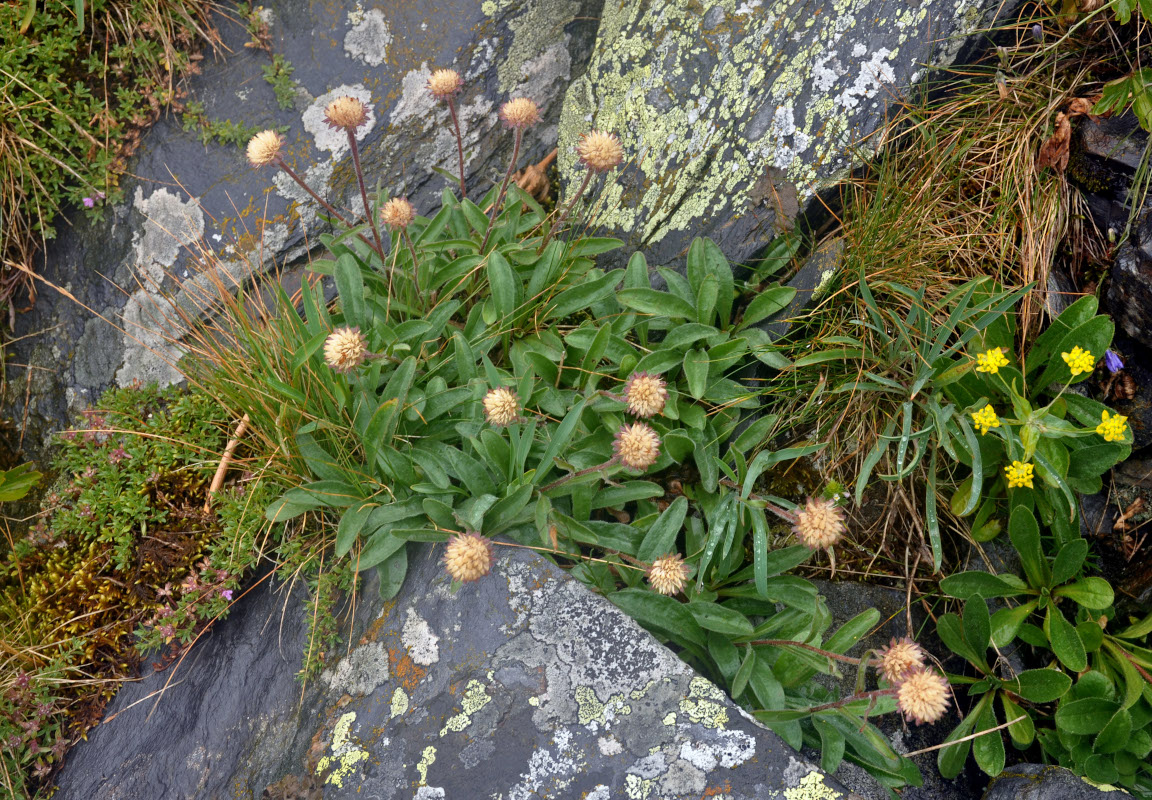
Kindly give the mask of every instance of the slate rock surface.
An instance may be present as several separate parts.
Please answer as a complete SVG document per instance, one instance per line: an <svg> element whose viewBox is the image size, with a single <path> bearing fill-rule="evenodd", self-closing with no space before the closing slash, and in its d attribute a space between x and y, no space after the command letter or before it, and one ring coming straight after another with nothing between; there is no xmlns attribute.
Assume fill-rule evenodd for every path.
<svg viewBox="0 0 1152 800"><path fill-rule="evenodd" d="M260 588L193 650L175 674L157 673L124 687L108 709L115 719L97 728L71 752L58 780L57 800L163 797L167 799L252 797L283 798L501 798L724 798L739 799L836 800L845 790L732 704L720 689L698 675L621 612L541 558L524 550L498 548L498 563L489 577L454 590L432 547L417 549L403 590L395 600L381 604L375 586L365 586L357 608L351 648L302 693L294 677L306 638L305 605ZM154 713L149 695L171 680Z"/></svg>
<svg viewBox="0 0 1152 800"><path fill-rule="evenodd" d="M250 40L241 22L217 17L228 59L204 58L202 74L188 79L189 101L202 102L207 120L283 130L293 168L339 209L362 210L345 133L330 131L322 120L324 106L338 95L352 95L369 104L372 115L357 133L369 190L379 185L387 196L408 196L421 214L435 213L443 188L453 185L432 168L457 169L456 145L447 108L427 94L425 84L432 68L453 66L465 79L457 102L464 140L470 198L477 200L505 171L513 140L497 119L499 104L513 95L527 95L539 103L544 121L527 131L521 162L537 161L555 146L560 108L567 86L586 66L597 29L601 0L439 0L431 3L317 4L296 0L264 1L272 49L294 67L295 107L281 110L261 71L271 63L268 53L244 45ZM135 379L168 384L180 378L174 366L182 351L167 340L187 332L179 313L197 316L203 305L203 278L197 279L199 254L209 250L217 259L216 275L243 283L267 271L301 266L327 229L314 201L286 176L273 169L252 170L241 146L204 143L176 117L164 117L146 136L124 179L125 202L106 208L103 222L74 219L47 248L39 273L72 297L41 284L35 309L17 316L3 411L14 427L9 448L36 456L49 431L66 426L69 412L88 407L110 385L125 385Z"/></svg>
<svg viewBox="0 0 1152 800"><path fill-rule="evenodd" d="M1096 786L1077 776L1069 770L1057 766L1034 764L1018 764L1008 768L998 777L993 780L982 800L1096 800L1104 798L1115 800L1130 796L1123 789L1110 786Z"/></svg>
<svg viewBox="0 0 1152 800"><path fill-rule="evenodd" d="M852 150L881 125L892 103L926 75L929 67L954 63L973 33L1011 15L1018 4L996 0L705 0L639 0L606 4L596 48L586 73L570 85L561 120L559 165L568 187L583 179L573 151L581 133L593 128L619 133L629 162L626 168L607 177L604 193L591 212L592 221L628 242L617 258L642 249L652 265L671 265L681 260L693 236L711 236L733 262L747 262L798 215L811 209L816 193L859 164Z"/></svg>

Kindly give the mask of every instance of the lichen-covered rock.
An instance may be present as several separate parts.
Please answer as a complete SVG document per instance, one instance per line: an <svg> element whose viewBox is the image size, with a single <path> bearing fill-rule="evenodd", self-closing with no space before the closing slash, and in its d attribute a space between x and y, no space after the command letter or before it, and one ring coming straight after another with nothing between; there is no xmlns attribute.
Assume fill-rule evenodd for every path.
<svg viewBox="0 0 1152 800"><path fill-rule="evenodd" d="M816 192L857 164L852 151L884 121L891 103L926 74L927 66L951 63L971 34L992 24L997 14L1008 15L1015 4L991 0L835 0L766 2L759 0L640 0L606 5L596 48L587 73L569 88L561 120L559 164L569 186L580 177L573 149L581 133L593 128L619 133L631 163L608 178L593 219L629 243L621 257L642 249L654 266L676 261L694 236L711 236L732 261L747 261L809 204Z"/></svg>
<svg viewBox="0 0 1152 800"><path fill-rule="evenodd" d="M228 60L205 60L202 74L190 80L190 99L202 103L204 121L284 130L289 162L327 199L340 208L362 211L346 137L322 123L327 101L345 93L367 102L371 120L358 131L368 187L411 198L419 213L434 213L447 181L432 168L458 169L449 111L424 90L431 68L452 67L464 77L464 89L457 98L471 198L478 199L506 169L512 140L496 119L499 103L513 95L527 95L539 104L545 121L528 132L521 161L538 160L556 145L560 106L569 82L584 70L595 37L602 0L443 0L422 4L312 4L297 0L271 0L263 4L273 50L294 67L295 108L281 110L261 71L271 63L265 51L244 47L249 34L233 20L220 22ZM198 316L204 305L204 281L191 265L195 252L212 251L226 280L248 281L254 272L301 261L327 228L314 201L286 176L269 167L253 171L241 146L203 143L177 119L164 118L147 134L125 180L125 203L105 209L105 221L70 220L47 250L40 272L75 300L42 285L34 311L17 316L4 413L15 422L16 438L34 456L47 431L66 425L68 411L87 406L105 387L138 379L168 383L179 378L174 365L182 351L169 340L185 334L184 315Z"/></svg>
<svg viewBox="0 0 1152 800"><path fill-rule="evenodd" d="M59 779L58 800L134 797L299 797L404 799L629 798L636 800L707 797L836 800L844 790L739 709L716 686L695 673L616 608L534 554L518 549L503 550L490 576L454 589L430 547L414 558L404 589L395 600L383 605L367 586L357 607L356 643L302 693L292 680L308 610L293 600L284 614L280 598L265 590L192 650L153 712L152 701L131 705L162 687L169 676L159 673L123 688L109 710L118 716L73 750Z"/></svg>
<svg viewBox="0 0 1152 800"><path fill-rule="evenodd" d="M1020 764L1008 768L999 776L993 779L988 791L984 794L983 800L1096 800L1106 798L1117 800L1130 795L1119 787L1095 785L1077 776L1069 770L1057 766L1034 764Z"/></svg>

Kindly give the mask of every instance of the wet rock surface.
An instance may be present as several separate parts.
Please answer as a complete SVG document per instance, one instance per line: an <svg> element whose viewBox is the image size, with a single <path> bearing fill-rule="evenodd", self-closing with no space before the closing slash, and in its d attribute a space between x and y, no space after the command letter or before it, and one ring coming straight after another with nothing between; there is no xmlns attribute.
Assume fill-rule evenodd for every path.
<svg viewBox="0 0 1152 800"><path fill-rule="evenodd" d="M610 175L591 217L629 244L617 257L642 249L652 265L671 265L681 259L693 236L711 236L733 262L747 262L798 215L809 210L817 193L858 164L850 151L883 122L890 103L927 74L926 66L952 63L975 30L992 25L997 15L1010 16L1016 4L976 0L854 0L847 2L767 2L744 0L698 4L684 0L649 0L607 4L589 71L570 86L561 119L559 164L568 187L582 178L573 153L580 134L592 127L619 133L630 162L619 175Z"/></svg>
<svg viewBox="0 0 1152 800"><path fill-rule="evenodd" d="M204 120L283 130L292 167L337 208L362 210L345 134L329 130L322 120L324 106L337 95L354 95L371 105L371 117L358 133L368 187L411 198L420 213L433 213L448 182L431 168L458 169L448 109L424 91L430 69L451 66L464 77L464 91L457 97L471 198L477 200L506 169L512 141L497 119L498 105L510 96L525 95L539 103L545 121L527 133L522 162L537 161L555 146L561 103L570 80L582 73L594 42L602 0L449 0L427 4L331 5L292 0L265 3L272 49L294 67L295 107L281 110L261 71L271 62L268 54L251 46L242 20L218 18L228 55L225 61L205 60L202 74L189 80L187 100L202 103ZM9 418L8 447L38 459L48 433L67 424L68 412L88 406L107 386L139 380L169 383L180 377L173 366L182 351L166 340L187 332L180 312L198 313L195 255L207 249L216 255L220 272L242 281L272 268L300 266L327 227L315 203L283 174L249 167L242 146L203 143L179 118L163 118L147 135L124 180L125 202L106 208L103 222L74 219L49 246L39 272L73 300L42 284L35 309L16 318L3 413Z"/></svg>
<svg viewBox="0 0 1152 800"><path fill-rule="evenodd" d="M58 781L57 798L315 797L432 798L694 798L717 795L733 798L838 798L845 790L740 711L717 687L698 675L621 612L539 557L521 550L503 550L492 575L454 590L431 547L415 555L404 589L395 600L382 604L372 580L363 589L351 635L352 647L302 693L294 677L306 639L306 604L261 587L193 649L174 674L156 673L123 688L108 710L113 717L72 750ZM169 682L154 714L148 698Z"/></svg>
<svg viewBox="0 0 1152 800"><path fill-rule="evenodd" d="M1077 776L1069 770L1055 766L1035 764L1020 764L1008 768L998 777L993 780L982 800L1095 800L1099 798L1121 798L1129 796L1127 792L1112 786L1096 786Z"/></svg>

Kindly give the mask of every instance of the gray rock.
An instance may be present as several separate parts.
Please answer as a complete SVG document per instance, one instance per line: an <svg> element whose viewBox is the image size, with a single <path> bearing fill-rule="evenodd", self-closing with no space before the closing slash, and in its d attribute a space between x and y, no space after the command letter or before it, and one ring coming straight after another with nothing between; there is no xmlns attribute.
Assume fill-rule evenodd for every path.
<svg viewBox="0 0 1152 800"><path fill-rule="evenodd" d="M1118 249L1111 269L1106 301L1106 307L1116 323L1117 328L1145 348L1152 348L1152 327L1148 324L1152 316L1152 205L1137 220L1128 239Z"/></svg>
<svg viewBox="0 0 1152 800"><path fill-rule="evenodd" d="M465 87L458 99L471 197L477 200L506 169L512 139L497 121L498 105L510 96L526 95L539 103L545 121L527 132L521 161L538 160L556 144L560 106L569 82L584 70L596 33L602 0L450 0L421 7L390 3L368 8L353 2L319 6L295 0L265 2L273 49L295 67L297 107L281 111L260 70L269 63L267 54L244 46L248 34L233 21L218 20L229 54L226 62L205 60L203 74L189 80L190 99L202 102L207 120L284 129L293 165L336 207L361 210L345 134L334 135L321 120L324 106L334 95L350 94L369 102L373 115L359 133L367 184L391 195L408 195L421 213L434 213L446 181L431 168L458 169L448 109L428 95L424 87L431 68L452 66L464 77ZM164 118L148 133L125 178L125 203L107 208L103 223L73 220L49 246L39 273L74 299L41 285L35 309L17 316L3 413L13 421L15 443L36 458L48 432L66 425L69 411L88 406L107 386L140 380L168 383L178 379L179 338L187 332L181 313L197 316L203 304L195 263L199 253L212 253L220 271L244 281L269 269L301 264L327 228L315 203L285 176L270 169L255 171L247 163L242 146L204 145L176 119Z"/></svg>
<svg viewBox="0 0 1152 800"><path fill-rule="evenodd" d="M454 591L432 548L423 546L413 560L404 589L393 602L381 603L375 585L366 586L359 600L348 650L302 692L293 677L305 641L307 605L261 587L199 643L172 675L157 672L123 688L108 709L113 718L72 750L58 780L58 800L155 797L172 798L253 796L304 797L322 788L324 798L695 798L722 790L726 798L839 798L844 788L808 763L614 607L536 555L520 549L503 551L491 575Z"/></svg>
<svg viewBox="0 0 1152 800"><path fill-rule="evenodd" d="M642 249L652 265L668 265L681 259L693 236L711 236L733 262L746 263L797 216L809 210L818 191L836 182L858 163L850 151L883 123L890 104L926 75L929 67L952 63L971 35L994 24L997 15L1009 16L1017 4L983 0L864 0L774 3L758 0L647 0L606 4L597 46L586 74L570 86L561 119L559 165L568 187L583 179L573 150L580 134L594 127L620 134L630 163L608 177L593 211L592 221L628 243L617 258Z"/></svg>
<svg viewBox="0 0 1152 800"><path fill-rule="evenodd" d="M1055 766L1035 764L1019 764L1008 768L999 776L993 780L982 800L1095 800L1100 797L1114 799L1130 796L1126 792L1114 786L1098 787L1077 776L1069 770Z"/></svg>

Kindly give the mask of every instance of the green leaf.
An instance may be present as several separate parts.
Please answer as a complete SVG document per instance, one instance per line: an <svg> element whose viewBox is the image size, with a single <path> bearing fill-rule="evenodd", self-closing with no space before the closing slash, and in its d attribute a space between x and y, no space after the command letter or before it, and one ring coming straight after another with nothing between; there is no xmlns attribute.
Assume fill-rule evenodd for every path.
<svg viewBox="0 0 1152 800"><path fill-rule="evenodd" d="M688 500L681 495L662 512L646 533L637 553L637 558L646 563L651 563L657 558L676 552L676 539L681 529L688 510Z"/></svg>
<svg viewBox="0 0 1152 800"><path fill-rule="evenodd" d="M1076 673L1081 672L1087 668L1087 658L1083 643L1076 630L1067 620L1055 604L1049 603L1044 624L1044 631L1058 660L1068 669Z"/></svg>
<svg viewBox="0 0 1152 800"><path fill-rule="evenodd" d="M694 320L696 316L696 310L688 302L671 294L651 289L636 288L634 289L623 289L617 293L617 300L624 306L643 313L677 319Z"/></svg>
<svg viewBox="0 0 1152 800"><path fill-rule="evenodd" d="M0 502L11 502L22 498L41 480L42 474L34 469L32 463L24 463L0 473Z"/></svg>
<svg viewBox="0 0 1152 800"><path fill-rule="evenodd" d="M624 589L607 596L614 604L645 627L655 628L703 648L707 646L704 631L684 605L673 599L645 589Z"/></svg>
<svg viewBox="0 0 1152 800"><path fill-rule="evenodd" d="M755 663L749 682L751 689L762 709L771 710L784 710L786 703L785 691L773 671L767 659L758 658Z"/></svg>
<svg viewBox="0 0 1152 800"><path fill-rule="evenodd" d="M1022 505L1018 505L1012 509L1009 522L1009 536L1020 558L1029 585L1037 589L1050 586L1051 578L1047 560L1042 550L1038 523L1032 510Z"/></svg>
<svg viewBox="0 0 1152 800"><path fill-rule="evenodd" d="M380 578L380 594L382 600L387 601L395 597L402 586L407 570L407 547L401 547L376 567Z"/></svg>
<svg viewBox="0 0 1152 800"><path fill-rule="evenodd" d="M396 535L390 530L380 530L368 537L358 556L353 559L353 564L358 570L363 571L382 563L406 545L406 540Z"/></svg>
<svg viewBox="0 0 1152 800"><path fill-rule="evenodd" d="M348 553L359 534L367 522L372 510L379 504L373 500L366 500L348 507L342 515L338 526L335 547L335 556L342 557Z"/></svg>
<svg viewBox="0 0 1152 800"><path fill-rule="evenodd" d="M998 726L993 703L982 704L982 709L976 722L975 733L987 732L973 740L972 747L973 756L978 766L988 775L994 777L1000 774L1004 769L1006 757L1002 735L999 730L992 730Z"/></svg>
<svg viewBox="0 0 1152 800"><path fill-rule="evenodd" d="M978 594L966 600L962 621L965 640L975 653L984 654L989 646L991 638L991 623L986 601Z"/></svg>
<svg viewBox="0 0 1152 800"><path fill-rule="evenodd" d="M1057 586L1070 580L1078 574L1086 559L1089 548L1088 542L1082 538L1078 538L1064 544L1057 554L1052 567L1052 585Z"/></svg>
<svg viewBox="0 0 1152 800"><path fill-rule="evenodd" d="M937 765L942 777L950 780L958 776L964 765L971 747L971 739L944 747L939 752L937 758ZM945 743L955 742L968 736L976 722L979 715L987 705L991 703L992 694L985 694L977 705L945 739Z"/></svg>
<svg viewBox="0 0 1152 800"><path fill-rule="evenodd" d="M825 643L823 648L831 652L843 654L858 642L876 626L880 618L879 609L869 608L844 623Z"/></svg>
<svg viewBox="0 0 1152 800"><path fill-rule="evenodd" d="M750 636L755 628L752 624L743 614L712 602L695 600L684 606L702 628L731 636L742 637Z"/></svg>
<svg viewBox="0 0 1152 800"><path fill-rule="evenodd" d="M1024 589L1019 588L1002 577L979 571L971 571L955 574L944 578L940 583L940 588L950 596L966 600L974 596L979 595L987 599L1018 596L1027 593Z"/></svg>
<svg viewBox="0 0 1152 800"><path fill-rule="evenodd" d="M843 734L820 714L815 714L812 721L820 736L821 744L821 768L830 775L835 772L844 758L845 748L845 738Z"/></svg>
<svg viewBox="0 0 1152 800"><path fill-rule="evenodd" d="M689 391L694 398L698 400L702 398L707 388L710 362L707 354L699 349L692 349L685 354L683 364L684 372L688 385Z"/></svg>
<svg viewBox="0 0 1152 800"><path fill-rule="evenodd" d="M1124 749L1128 744L1133 728L1133 723L1131 715L1127 710L1119 708L1097 736L1094 745L1094 750L1099 753L1114 753Z"/></svg>
<svg viewBox="0 0 1152 800"><path fill-rule="evenodd" d="M1073 583L1064 585L1056 588L1053 593L1057 596L1070 598L1083 607L1094 610L1102 610L1113 604L1114 598L1114 592L1110 584L1105 579L1097 577L1085 577Z"/></svg>
<svg viewBox="0 0 1152 800"><path fill-rule="evenodd" d="M751 326L779 312L788 306L795 296L796 288L776 285L756 295L746 308L740 325L741 329Z"/></svg>
<svg viewBox="0 0 1152 800"><path fill-rule="evenodd" d="M998 648L1006 648L1016 636L1022 624L1036 608L1037 603L1033 600L1013 608L1002 608L993 613L991 619L991 641Z"/></svg>
<svg viewBox="0 0 1152 800"><path fill-rule="evenodd" d="M748 685L749 680L755 668L756 657L754 648L748 647L743 661L733 677L731 681L730 692L730 696L734 698L738 697L744 692Z"/></svg>
<svg viewBox="0 0 1152 800"><path fill-rule="evenodd" d="M1071 687L1073 681L1066 673L1054 668L1041 668L1021 671L1014 682L1007 682L1005 687L1029 702L1036 703L1047 703L1056 701L1065 695Z"/></svg>
<svg viewBox="0 0 1152 800"><path fill-rule="evenodd" d="M578 285L560 292L548 305L544 314L544 319L564 319L576 312L584 309L611 296L623 277L621 270L614 270L599 278Z"/></svg>
<svg viewBox="0 0 1152 800"><path fill-rule="evenodd" d="M510 315L519 306L520 298L521 284L505 257L497 250L493 250L488 255L488 261L486 270L492 296L500 313L504 315Z"/></svg>
<svg viewBox="0 0 1152 800"><path fill-rule="evenodd" d="M1000 700L1005 717L1005 722L1009 723L1007 729L1014 745L1018 748L1026 748L1035 740L1035 724L1027 712L1004 692L1000 692L996 694Z"/></svg>
<svg viewBox="0 0 1152 800"><path fill-rule="evenodd" d="M343 253L336 261L334 275L345 322L349 326L364 326L369 321L365 318L364 285L360 267L354 256L350 253Z"/></svg>
<svg viewBox="0 0 1152 800"><path fill-rule="evenodd" d="M731 268L724 254L714 242L706 238L696 238L690 245L686 261L686 271L688 280L697 297L701 297L706 293L711 296L708 308L714 308L718 315L721 326L727 327L731 318L731 311L734 299L734 282ZM711 322L704 316L712 316L705 313L705 305L700 303L700 322Z"/></svg>
<svg viewBox="0 0 1152 800"><path fill-rule="evenodd" d="M533 477L533 482L538 485L549 472L554 465L555 459L567 445L573 434L585 407L586 400L582 399L569 412L561 423L556 428L539 462L539 467Z"/></svg>
<svg viewBox="0 0 1152 800"><path fill-rule="evenodd" d="M1132 624L1115 634L1117 636L1121 638L1132 639L1140 639L1152 633L1152 613L1142 620Z"/></svg>
<svg viewBox="0 0 1152 800"><path fill-rule="evenodd" d="M1055 719L1057 725L1068 734L1093 735L1102 731L1119 709L1119 705L1113 701L1096 698L1085 698L1078 700L1061 703L1056 712Z"/></svg>

